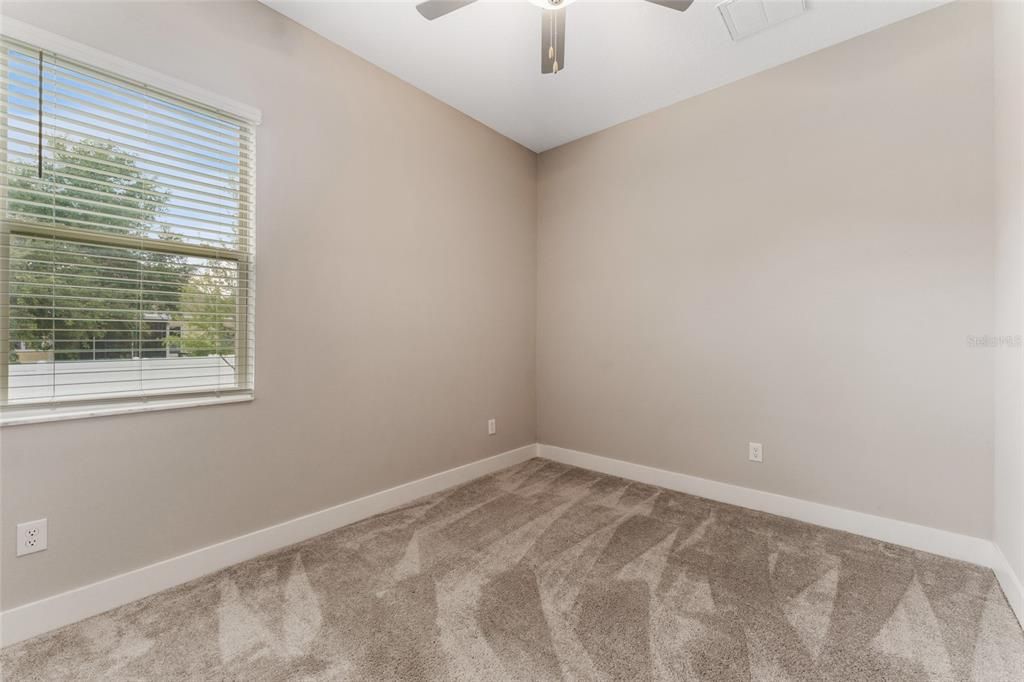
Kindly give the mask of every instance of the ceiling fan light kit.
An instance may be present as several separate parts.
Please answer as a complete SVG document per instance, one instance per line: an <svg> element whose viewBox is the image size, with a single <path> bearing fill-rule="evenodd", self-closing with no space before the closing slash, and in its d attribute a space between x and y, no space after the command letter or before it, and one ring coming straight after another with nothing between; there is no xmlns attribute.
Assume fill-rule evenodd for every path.
<svg viewBox="0 0 1024 682"><path fill-rule="evenodd" d="M542 16L541 53L541 74L556 74L565 68L565 8L575 0L529 0L530 3L545 10ZM416 8L422 16L428 20L433 20L475 2L477 0L427 0L418 4ZM650 3L682 12L689 8L695 0L645 0Z"/></svg>

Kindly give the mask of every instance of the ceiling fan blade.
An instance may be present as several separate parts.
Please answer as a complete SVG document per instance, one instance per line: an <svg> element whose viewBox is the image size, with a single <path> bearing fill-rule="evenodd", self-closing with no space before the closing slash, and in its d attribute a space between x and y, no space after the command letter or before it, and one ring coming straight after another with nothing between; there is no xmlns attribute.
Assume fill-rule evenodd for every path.
<svg viewBox="0 0 1024 682"><path fill-rule="evenodd" d="M682 12L687 10L692 5L694 0L646 0L649 2Z"/></svg>
<svg viewBox="0 0 1024 682"><path fill-rule="evenodd" d="M542 13L542 39L541 43L542 51L541 74L557 73L565 68L565 8L553 10L547 10Z"/></svg>
<svg viewBox="0 0 1024 682"><path fill-rule="evenodd" d="M415 6L416 8L423 17L429 20L432 20L442 16L473 3L477 0L427 0Z"/></svg>

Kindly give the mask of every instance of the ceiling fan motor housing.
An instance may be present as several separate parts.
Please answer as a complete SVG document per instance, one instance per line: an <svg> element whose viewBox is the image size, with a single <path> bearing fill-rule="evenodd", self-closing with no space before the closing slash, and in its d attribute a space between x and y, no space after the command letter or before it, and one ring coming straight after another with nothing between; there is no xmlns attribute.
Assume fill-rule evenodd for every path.
<svg viewBox="0 0 1024 682"><path fill-rule="evenodd" d="M544 9L550 10L559 9L566 6L574 0L530 0L531 3Z"/></svg>

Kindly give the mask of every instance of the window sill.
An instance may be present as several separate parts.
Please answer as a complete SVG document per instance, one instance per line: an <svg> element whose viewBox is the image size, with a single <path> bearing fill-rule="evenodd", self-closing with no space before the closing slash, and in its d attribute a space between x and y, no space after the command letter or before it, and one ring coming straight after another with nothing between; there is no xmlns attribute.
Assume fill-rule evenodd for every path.
<svg viewBox="0 0 1024 682"><path fill-rule="evenodd" d="M101 417L120 414L140 413L214 405L246 402L250 402L255 398L251 392L215 396L211 395L170 398L152 398L144 401L136 399L104 404L80 405L49 405L32 408L20 408L7 410L0 414L0 427L8 427L27 424Z"/></svg>

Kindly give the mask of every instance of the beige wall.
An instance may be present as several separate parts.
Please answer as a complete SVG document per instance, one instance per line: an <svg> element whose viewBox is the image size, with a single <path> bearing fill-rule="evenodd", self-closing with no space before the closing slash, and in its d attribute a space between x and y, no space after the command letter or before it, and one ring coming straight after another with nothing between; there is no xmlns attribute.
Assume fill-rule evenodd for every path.
<svg viewBox="0 0 1024 682"><path fill-rule="evenodd" d="M997 240L996 328L1002 335L1024 335L1024 302L1024 2L1004 0L995 4L994 19L996 205L995 220ZM1024 367L1021 348L1001 348L996 357L995 392L995 510L993 536L1020 580L1024 582L1024 437Z"/></svg>
<svg viewBox="0 0 1024 682"><path fill-rule="evenodd" d="M946 6L540 155L539 165L538 430L542 442L982 537L992 532L992 351L968 348L966 336L993 333L992 128L992 18L988 5L973 3ZM747 462L747 441L764 443L765 463Z"/></svg>
<svg viewBox="0 0 1024 682"><path fill-rule="evenodd" d="M4 13L262 109L264 121L258 132L258 205L257 400L248 404L5 428L2 437L3 523L8 531L19 521L49 518L49 550L16 560L13 541L3 543L3 607L11 607L534 441L536 155L258 4L174 4L91 3L62 5L4 3ZM487 418L498 418L498 435L486 436Z"/></svg>

